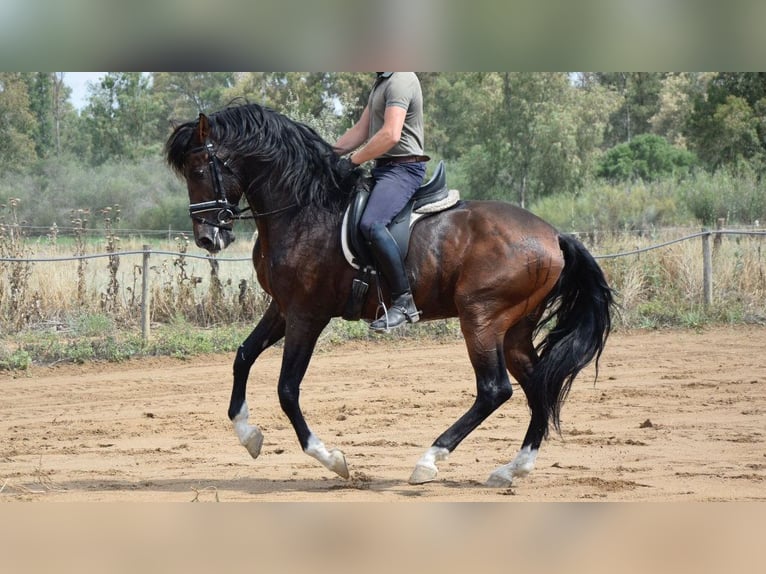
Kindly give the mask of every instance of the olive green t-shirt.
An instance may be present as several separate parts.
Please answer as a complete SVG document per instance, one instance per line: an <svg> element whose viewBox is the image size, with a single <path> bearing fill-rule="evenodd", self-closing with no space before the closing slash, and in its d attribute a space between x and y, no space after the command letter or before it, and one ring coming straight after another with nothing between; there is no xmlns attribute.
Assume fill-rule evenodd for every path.
<svg viewBox="0 0 766 574"><path fill-rule="evenodd" d="M385 158L419 155L424 155L423 101L420 83L414 72L394 72L388 77L381 76L377 78L369 97L368 104L371 119L369 137L376 133L383 125L385 111L388 106L397 106L407 110L406 116L399 142L380 157Z"/></svg>

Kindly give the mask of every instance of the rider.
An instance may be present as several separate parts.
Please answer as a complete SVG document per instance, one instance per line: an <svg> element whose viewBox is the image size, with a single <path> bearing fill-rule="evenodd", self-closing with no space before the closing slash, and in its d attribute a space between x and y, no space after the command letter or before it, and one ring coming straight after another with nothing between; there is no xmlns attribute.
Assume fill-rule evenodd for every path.
<svg viewBox="0 0 766 574"><path fill-rule="evenodd" d="M360 230L367 241L382 273L391 288L392 304L385 315L370 324L371 330L384 331L407 322L417 322L420 314L415 305L402 256L387 227L418 189L424 178L429 157L424 155L423 103L420 83L414 72L378 72L367 103L357 123L336 141L334 149L340 155L356 150L347 158L353 168L369 160L375 160L372 172L375 184L360 223Z"/></svg>

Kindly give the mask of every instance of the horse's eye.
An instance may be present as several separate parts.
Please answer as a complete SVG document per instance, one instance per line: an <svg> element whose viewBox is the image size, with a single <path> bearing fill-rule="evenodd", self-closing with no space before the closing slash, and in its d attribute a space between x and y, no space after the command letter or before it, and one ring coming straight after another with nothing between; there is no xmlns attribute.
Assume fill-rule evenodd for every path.
<svg viewBox="0 0 766 574"><path fill-rule="evenodd" d="M206 172L205 168L196 168L191 171L191 177L194 179L201 179L205 178L206 174Z"/></svg>

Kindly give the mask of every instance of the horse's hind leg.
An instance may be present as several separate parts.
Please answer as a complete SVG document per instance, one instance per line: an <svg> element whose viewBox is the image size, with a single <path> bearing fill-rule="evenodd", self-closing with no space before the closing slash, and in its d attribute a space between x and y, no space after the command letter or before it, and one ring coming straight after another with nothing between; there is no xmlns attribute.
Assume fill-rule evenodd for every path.
<svg viewBox="0 0 766 574"><path fill-rule="evenodd" d="M508 331L504 342L506 364L510 373L518 382L525 393L531 413L531 419L521 449L512 462L497 469L490 475L486 485L497 487L511 486L513 478L527 476L533 469L540 446L547 430L547 417L544 405L543 389L535 387L532 382L532 374L538 359L533 342L534 324L530 321L524 321Z"/></svg>
<svg viewBox="0 0 766 574"><path fill-rule="evenodd" d="M409 480L410 484L421 484L434 480L438 472L436 462L447 458L448 454L454 450L462 440L502 404L511 397L512 390L505 363L502 340L498 340L495 334L499 331L492 326L479 329L474 328L464 318L461 324L465 337L470 359L476 375L477 395L474 403L465 414L440 436L419 460Z"/></svg>
<svg viewBox="0 0 766 574"><path fill-rule="evenodd" d="M263 440L263 435L259 427L248 424L249 412L246 400L246 388L250 369L259 355L266 349L282 338L285 332L285 321L279 312L276 304L272 302L255 328L238 349L233 366L233 386L228 414L240 442L255 459L259 456Z"/></svg>

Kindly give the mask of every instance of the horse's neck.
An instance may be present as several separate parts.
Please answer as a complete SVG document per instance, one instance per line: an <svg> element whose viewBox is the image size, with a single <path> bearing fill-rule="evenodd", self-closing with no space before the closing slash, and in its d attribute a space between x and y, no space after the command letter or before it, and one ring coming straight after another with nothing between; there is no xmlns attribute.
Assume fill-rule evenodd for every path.
<svg viewBox="0 0 766 574"><path fill-rule="evenodd" d="M343 215L342 210L336 213L318 205L299 205L298 195L290 189L268 187L270 182L264 182L265 186L253 190L253 180L249 182L247 201L255 217L259 235L267 242L266 252L270 253L276 248L281 250L282 246L289 245L298 250L302 249L301 244L308 241L319 242L325 245L329 239L339 234ZM267 173L276 168L268 164L258 164L258 170L262 173Z"/></svg>
<svg viewBox="0 0 766 574"><path fill-rule="evenodd" d="M269 216L255 218L259 236L264 243L264 253L276 255L283 251L288 250L304 251L302 250L316 251L318 246L325 246L333 242L340 232L343 213L339 214L323 211L319 207L299 207Z"/></svg>

